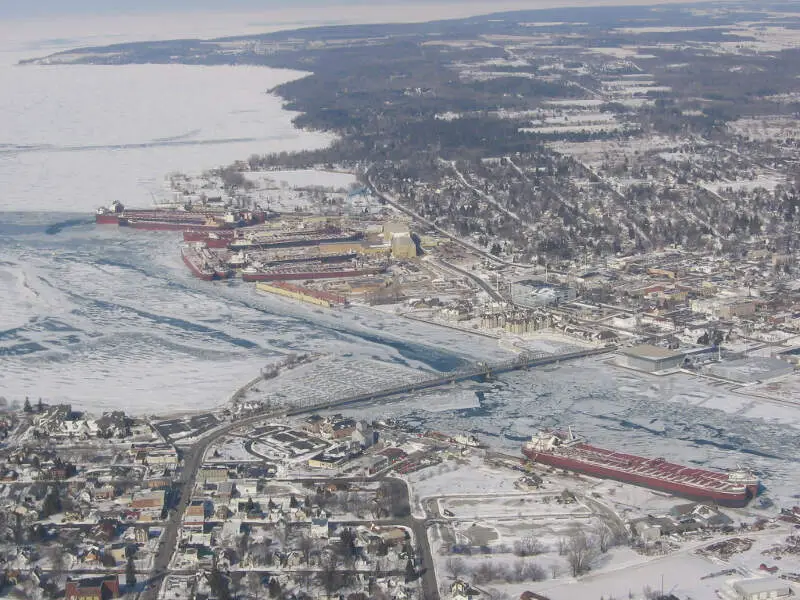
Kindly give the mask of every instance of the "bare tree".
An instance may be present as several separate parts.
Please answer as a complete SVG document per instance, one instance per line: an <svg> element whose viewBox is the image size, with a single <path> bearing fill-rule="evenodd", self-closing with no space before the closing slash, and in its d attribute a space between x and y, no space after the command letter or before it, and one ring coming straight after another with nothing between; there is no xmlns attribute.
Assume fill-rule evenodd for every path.
<svg viewBox="0 0 800 600"><path fill-rule="evenodd" d="M605 553L614 545L615 539L613 531L604 523L600 523L595 527L593 529L593 535L597 543L601 553Z"/></svg>
<svg viewBox="0 0 800 600"><path fill-rule="evenodd" d="M526 537L518 540L514 543L514 554L521 557L534 556L544 552L544 546L538 539L531 537Z"/></svg>
<svg viewBox="0 0 800 600"><path fill-rule="evenodd" d="M246 583L248 592L257 600L261 599L263 595L263 587L260 574L256 572L250 571L246 577Z"/></svg>
<svg viewBox="0 0 800 600"><path fill-rule="evenodd" d="M303 533L298 540L297 546L298 550L302 553L304 562L307 566L309 562L310 555L316 547L316 542L314 538L307 534Z"/></svg>
<svg viewBox="0 0 800 600"><path fill-rule="evenodd" d="M489 561L484 561L473 571L472 576L473 582L477 585L482 585L490 582L496 578L496 571L493 564Z"/></svg>
<svg viewBox="0 0 800 600"><path fill-rule="evenodd" d="M54 579L59 586L65 569L65 562L63 550L60 546L53 546L48 548L47 555L49 559L52 573Z"/></svg>
<svg viewBox="0 0 800 600"><path fill-rule="evenodd" d="M524 580L524 575L526 564L524 560L518 560L513 563L511 570L512 575L515 582L520 582Z"/></svg>
<svg viewBox="0 0 800 600"><path fill-rule="evenodd" d="M327 598L330 599L333 593L341 587L342 583L342 579L338 556L334 553L330 552L326 552L322 561L321 567L318 573L318 579L320 584L325 590Z"/></svg>
<svg viewBox="0 0 800 600"><path fill-rule="evenodd" d="M590 539L581 531L577 531L568 540L566 551L566 557L571 569L572 575L576 577L582 574L588 570L591 562L597 553L597 549L594 540Z"/></svg>
<svg viewBox="0 0 800 600"><path fill-rule="evenodd" d="M535 563L527 563L524 568L523 572L523 576L525 580L532 581L541 581L546 578L545 571L539 564Z"/></svg>
<svg viewBox="0 0 800 600"><path fill-rule="evenodd" d="M567 538L562 537L558 539L557 548L559 556L564 556L567 552L569 541Z"/></svg>
<svg viewBox="0 0 800 600"><path fill-rule="evenodd" d="M552 563L550 567L551 575L552 578L555 579L560 575L560 568L558 564L556 563Z"/></svg>
<svg viewBox="0 0 800 600"><path fill-rule="evenodd" d="M459 579L461 575L465 573L466 569L466 563L462 558L458 557L450 557L446 562L446 567L449 574L455 579Z"/></svg>

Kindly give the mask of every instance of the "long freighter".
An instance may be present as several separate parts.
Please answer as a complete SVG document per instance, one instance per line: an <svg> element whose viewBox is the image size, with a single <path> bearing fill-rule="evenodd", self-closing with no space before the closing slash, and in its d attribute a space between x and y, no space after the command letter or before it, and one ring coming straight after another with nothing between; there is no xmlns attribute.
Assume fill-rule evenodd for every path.
<svg viewBox="0 0 800 600"><path fill-rule="evenodd" d="M242 279L247 282L286 280L300 280L351 277L382 273L386 270L386 265L366 266L358 266L347 263L328 263L320 261L310 261L299 265L286 266L282 265L264 268L248 267L242 270Z"/></svg>
<svg viewBox="0 0 800 600"><path fill-rule="evenodd" d="M184 263L196 277L205 281L210 281L220 278L219 266L215 267L211 260L207 250L203 244L187 244L181 247L181 254Z"/></svg>
<svg viewBox="0 0 800 600"><path fill-rule="evenodd" d="M662 458L647 458L594 447L575 436L570 429L567 433L559 432L541 432L524 445L522 451L525 456L532 461L601 478L611 479L669 493L692 500L731 507L743 507L758 493L760 482L751 472L741 469L727 473L722 473L670 463Z"/></svg>
<svg viewBox="0 0 800 600"><path fill-rule="evenodd" d="M190 210L157 208L153 209L127 209L120 203L116 201L108 208L101 208L97 210L95 220L98 225L113 225L155 231L181 231L190 230L208 232L219 232L229 230L248 225L262 224L266 218L266 212L260 209L249 211L233 211L221 212L217 210L206 210L202 209Z"/></svg>

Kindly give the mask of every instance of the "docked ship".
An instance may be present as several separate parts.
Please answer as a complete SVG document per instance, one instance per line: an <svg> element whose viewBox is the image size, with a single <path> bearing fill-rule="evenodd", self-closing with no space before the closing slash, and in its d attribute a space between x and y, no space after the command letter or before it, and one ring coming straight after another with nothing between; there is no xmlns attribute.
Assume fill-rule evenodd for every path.
<svg viewBox="0 0 800 600"><path fill-rule="evenodd" d="M740 468L727 474L671 463L662 458L647 458L595 447L586 443L569 429L568 433L558 432L541 432L523 446L522 452L531 461L585 474L596 477L615 480L668 493L699 502L709 502L728 507L743 507L758 494L760 482L752 472Z"/></svg>
<svg viewBox="0 0 800 600"><path fill-rule="evenodd" d="M242 280L249 282L284 280L300 280L353 277L382 273L386 270L386 265L377 265L369 266L350 263L332 263L320 261L311 261L293 265L281 265L273 267L264 267L250 266L242 269Z"/></svg>
<svg viewBox="0 0 800 600"><path fill-rule="evenodd" d="M184 263L195 276L205 281L210 281L220 278L220 274L225 268L215 264L204 245L199 244L188 244L181 247L181 254Z"/></svg>
<svg viewBox="0 0 800 600"><path fill-rule="evenodd" d="M229 243L230 250L247 250L281 248L314 245L325 243L345 242L361 240L363 233L358 231L343 231L329 228L300 231L276 235L271 233L235 238Z"/></svg>
<svg viewBox="0 0 800 600"><path fill-rule="evenodd" d="M96 224L110 224L138 229L161 231L180 231L191 230L208 232L230 230L244 226L262 223L266 220L266 213L262 210L258 209L251 211L231 211L221 212L217 210L194 209L190 207L181 209L127 209L120 202L116 201L109 206L97 209L95 218Z"/></svg>
<svg viewBox="0 0 800 600"><path fill-rule="evenodd" d="M197 228L184 229L183 238L185 242L203 242L210 248L225 249L230 244L234 237L236 229L223 229L214 231L210 231Z"/></svg>

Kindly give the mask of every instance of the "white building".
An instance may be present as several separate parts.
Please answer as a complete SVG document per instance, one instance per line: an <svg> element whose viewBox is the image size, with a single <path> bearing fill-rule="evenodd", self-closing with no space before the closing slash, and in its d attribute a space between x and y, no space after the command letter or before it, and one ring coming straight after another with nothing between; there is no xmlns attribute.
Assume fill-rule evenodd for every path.
<svg viewBox="0 0 800 600"><path fill-rule="evenodd" d="M787 581L774 577L769 577L765 578L761 578L741 580L733 583L732 587L736 595L736 600L763 600L785 598L792 596L793 593L790 585Z"/></svg>

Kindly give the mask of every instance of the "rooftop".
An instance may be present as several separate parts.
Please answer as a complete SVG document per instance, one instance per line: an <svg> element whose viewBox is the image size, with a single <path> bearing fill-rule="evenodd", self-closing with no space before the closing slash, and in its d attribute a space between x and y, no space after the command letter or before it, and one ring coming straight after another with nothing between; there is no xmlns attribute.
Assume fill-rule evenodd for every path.
<svg viewBox="0 0 800 600"><path fill-rule="evenodd" d="M646 359L653 360L682 356L683 352L676 351L661 347L648 344L643 344L628 348L624 348L620 350L620 353L629 356Z"/></svg>

